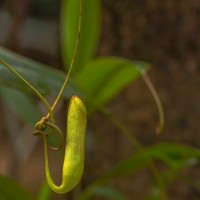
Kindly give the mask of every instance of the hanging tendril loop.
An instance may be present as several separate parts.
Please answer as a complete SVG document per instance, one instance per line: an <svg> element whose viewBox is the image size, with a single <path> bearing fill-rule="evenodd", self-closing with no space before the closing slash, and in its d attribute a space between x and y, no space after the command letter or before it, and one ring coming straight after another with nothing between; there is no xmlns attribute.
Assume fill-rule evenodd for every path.
<svg viewBox="0 0 200 200"><path fill-rule="evenodd" d="M61 149L63 145L64 141L62 132L61 131L55 123L48 121L48 118L47 117L43 117L35 126L33 134L35 135L39 135L43 137L43 139L47 140L47 137L51 136L53 134L57 134L59 137L59 145L58 147L54 147L50 145L48 145L51 150L57 151Z"/></svg>

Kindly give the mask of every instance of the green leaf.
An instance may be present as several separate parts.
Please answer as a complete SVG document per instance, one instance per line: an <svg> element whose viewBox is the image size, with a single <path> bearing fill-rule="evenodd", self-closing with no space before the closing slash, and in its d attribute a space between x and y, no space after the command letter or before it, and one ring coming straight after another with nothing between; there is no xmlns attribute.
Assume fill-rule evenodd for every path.
<svg viewBox="0 0 200 200"><path fill-rule="evenodd" d="M28 192L12 180L7 177L1 176L0 177L0 199L3 200L33 200L33 198L29 192Z"/></svg>
<svg viewBox="0 0 200 200"><path fill-rule="evenodd" d="M97 196L106 197L106 199L117 200L127 200L127 199L122 193L117 190L110 187L94 186L93 186L89 188L88 192L83 195L80 195L78 199L82 200L86 200L90 199L94 196Z"/></svg>
<svg viewBox="0 0 200 200"><path fill-rule="evenodd" d="M189 146L187 145L168 143L162 143L164 144L160 144L149 147L139 151L134 154L129 158L123 161L116 166L115 166L95 180L82 194L82 197L86 195L90 192L90 188L96 186L102 186L115 179L133 174L148 167L149 165L149 161L160 161L166 164L173 171L179 167L189 166L192 164L197 164L197 160L199 160L200 158L200 150ZM148 198L153 199L159 199L160 194L161 196L160 190L155 190L153 194ZM191 162L191 160L194 160L195 162Z"/></svg>
<svg viewBox="0 0 200 200"><path fill-rule="evenodd" d="M144 70L146 71L151 67L148 63L137 61L130 61L122 58L112 57L108 57L106 58L102 58L94 60L88 63L85 67L76 77L76 81L80 88L94 99L97 104L102 104L107 103L110 99L114 97L133 81L140 77L140 70ZM90 110L94 108L89 105L86 107Z"/></svg>
<svg viewBox="0 0 200 200"><path fill-rule="evenodd" d="M101 4L100 0L83 0L82 21L80 39L79 46L73 71L76 71L76 73L91 59L94 54L98 44L100 32L101 20ZM79 16L79 0L62 0L61 11L61 48L63 59L67 65L67 69L71 61L77 36Z"/></svg>
<svg viewBox="0 0 200 200"><path fill-rule="evenodd" d="M163 162L167 164L168 166L173 168L174 166L173 162L177 163L177 159L178 159L180 163L186 163L187 159L195 157L199 159L200 157L200 150L194 148L186 145L176 144L167 143L165 144L161 144L146 148L143 150L136 153L128 159L124 161L115 167L114 167L108 172L101 176L96 182L98 184L103 184L114 179L127 175L131 174L143 169L148 166L150 160L158 160Z"/></svg>
<svg viewBox="0 0 200 200"><path fill-rule="evenodd" d="M58 92L59 92L62 85L66 76L65 73L34 61L14 53L2 47L0 47L0 57L6 61L8 63L26 79L34 86L44 95L53 95L57 96ZM29 92L29 87L25 86L23 82L16 77L4 66L0 65L0 85L2 85L16 89L21 90L28 90ZM77 94L75 95L83 96L77 86L72 79L70 79L64 92L63 96L64 98L68 98L72 96L72 94Z"/></svg>
<svg viewBox="0 0 200 200"><path fill-rule="evenodd" d="M3 99L10 108L24 121L29 123L33 125L40 119L42 115L41 114L38 110L34 102L31 97L29 95L13 89L12 88L4 87L0 86L0 92L3 98Z"/></svg>
<svg viewBox="0 0 200 200"><path fill-rule="evenodd" d="M40 190L37 196L37 200L49 200L52 193L52 191L49 186L46 180L45 180L41 188L40 189Z"/></svg>

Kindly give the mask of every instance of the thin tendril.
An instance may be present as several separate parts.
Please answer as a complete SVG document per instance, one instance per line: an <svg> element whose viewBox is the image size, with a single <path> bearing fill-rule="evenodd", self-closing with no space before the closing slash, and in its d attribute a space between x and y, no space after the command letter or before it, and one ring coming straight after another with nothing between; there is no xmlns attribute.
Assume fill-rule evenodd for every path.
<svg viewBox="0 0 200 200"><path fill-rule="evenodd" d="M49 145L50 149L56 151L60 150L62 148L64 139L63 140L63 135L61 131L57 126L58 125L56 125L52 123L47 121L43 121L44 127L45 128L39 129L41 128L36 128L34 132L33 133L34 135L38 135L47 136L47 137L51 135L52 133L57 133L60 139L59 143L60 143L58 147L53 147ZM46 134L45 130L47 127L48 126L53 129L53 132L49 133L51 134L48 133Z"/></svg>
<svg viewBox="0 0 200 200"><path fill-rule="evenodd" d="M51 112L53 112L58 103L61 98L68 81L70 75L74 64L75 58L77 54L79 42L80 36L81 27L82 19L82 0L80 0L80 8L79 19L77 37L76 42L75 44L73 56L71 62L68 73L67 74L64 82L58 95L51 108ZM48 126L46 125L50 126L51 130L51 132L54 131L60 135L60 140L61 142L59 147L57 148L53 147L49 147L53 150L58 150L62 147L63 143L63 136L60 130L55 124L55 123L48 122L49 117L51 117L51 113L49 112L46 117L45 117L39 122L38 123L35 128L34 134L42 134L44 140L47 138L45 137L49 135L47 134L46 136L45 129L42 127Z"/></svg>
<svg viewBox="0 0 200 200"><path fill-rule="evenodd" d="M38 91L35 87L31 84L23 77L13 68L7 63L2 59L0 57L0 63L1 63L8 69L16 76L27 85L28 85L31 90L37 95L39 99L43 102L49 113L49 115L51 118L52 122L55 122L55 119L53 111L49 104L46 100Z"/></svg>
<svg viewBox="0 0 200 200"><path fill-rule="evenodd" d="M82 19L82 0L80 0L80 9L79 18L78 29L76 41L73 55L69 69L68 73L67 74L66 78L58 95L51 108L52 110L53 111L57 105L58 103L58 102L62 96L63 93L67 83L72 70L74 64L75 58L77 54L79 43L81 29ZM49 118L49 114L48 113L47 118Z"/></svg>
<svg viewBox="0 0 200 200"><path fill-rule="evenodd" d="M146 73L142 73L143 80L144 80L150 91L152 95L155 100L157 107L159 115L159 123L157 127L156 128L156 133L158 134L162 133L162 132L164 128L164 113L161 101L158 94L157 94L156 90L153 85L151 81L147 75Z"/></svg>

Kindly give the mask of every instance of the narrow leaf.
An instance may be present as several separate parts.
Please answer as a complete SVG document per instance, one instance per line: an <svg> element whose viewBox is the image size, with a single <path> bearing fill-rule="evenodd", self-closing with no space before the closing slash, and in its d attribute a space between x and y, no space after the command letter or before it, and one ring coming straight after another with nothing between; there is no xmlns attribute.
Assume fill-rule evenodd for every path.
<svg viewBox="0 0 200 200"><path fill-rule="evenodd" d="M100 0L83 0L82 18L82 22L80 38L78 53L76 57L75 66L73 70L77 72L84 66L86 62L90 60L94 54L98 44L100 32L101 9L101 5ZM67 65L66 67L68 67L71 61L74 50L77 35L79 15L79 6L80 0L63 0L61 7L61 44L61 48L63 59Z"/></svg>
<svg viewBox="0 0 200 200"><path fill-rule="evenodd" d="M139 170L143 169L148 166L149 160L159 160L170 165L168 167L173 166L169 161L168 159L166 162L166 156L171 157L171 162L173 162L172 157L175 160L179 159L181 163L181 159L185 164L185 159L187 159L193 157L200 158L200 152L199 150L192 147L186 145L174 144L167 143L165 144L161 144L150 147L136 153L133 156L119 164L118 166L114 167L108 172L103 175L98 179L97 179L96 183L100 184L105 183L114 179L127 175L137 172Z"/></svg>
<svg viewBox="0 0 200 200"><path fill-rule="evenodd" d="M102 104L107 103L110 99L114 97L133 81L140 77L141 74L140 69L147 71L150 67L148 63L137 61L130 61L125 59L114 57L109 57L107 58L103 58L97 59L88 63L85 67L76 77L76 81L80 88L94 99L97 104ZM93 109L90 104L87 108Z"/></svg>

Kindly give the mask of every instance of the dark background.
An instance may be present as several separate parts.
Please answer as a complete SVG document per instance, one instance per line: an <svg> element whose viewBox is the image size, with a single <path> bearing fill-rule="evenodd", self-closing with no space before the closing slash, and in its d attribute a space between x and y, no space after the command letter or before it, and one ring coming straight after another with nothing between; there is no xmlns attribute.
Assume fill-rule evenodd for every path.
<svg viewBox="0 0 200 200"><path fill-rule="evenodd" d="M138 139L145 146L161 142L175 142L187 144L196 147L200 146L199 126L200 112L200 0L194 0L110 0L103 0L102 34L97 56L118 56L136 60L143 60L153 64L149 75L155 86L163 103L165 114L165 132L160 136L155 135L155 128L158 118L156 107L151 95L142 79L132 84L108 105L111 110ZM46 1L10 0L1 2L1 9L4 14L0 16L1 31L0 36L1 44L14 51L62 70L59 48L59 13L60 1ZM83 184L84 186L94 177L132 154L133 150L129 142L103 115L96 113L90 120L90 127L94 134L93 164L93 168L86 168L87 177L84 177ZM41 145L37 146L24 166L13 166L13 154L9 149L10 141L7 135L8 129L5 122L5 103L1 102L1 121L0 119L2 149L0 153L2 163L0 167L1 173L8 174L14 174L18 181L33 191L37 191L39 186L38 182L44 178L44 170L39 163L44 164ZM131 199L144 199L144 191L149 192L152 181L151 172L147 170L136 175L117 180L111 184L124 193ZM168 192L170 200L195 200L200 198L200 193L185 182L177 180L171 187ZM200 179L200 170L194 167L180 172L196 179ZM29 18L34 18L45 24L41 30L37 27L26 25ZM27 174L34 175L31 180ZM12 15L9 18L8 12Z"/></svg>

